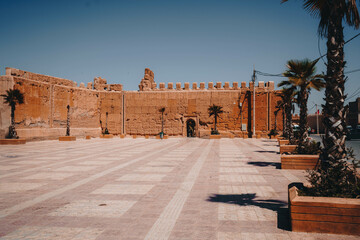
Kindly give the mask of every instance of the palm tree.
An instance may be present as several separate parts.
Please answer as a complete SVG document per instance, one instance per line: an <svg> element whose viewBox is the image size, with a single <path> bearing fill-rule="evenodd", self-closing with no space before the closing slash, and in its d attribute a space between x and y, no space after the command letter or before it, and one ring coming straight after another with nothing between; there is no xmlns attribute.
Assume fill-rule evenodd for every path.
<svg viewBox="0 0 360 240"><path fill-rule="evenodd" d="M10 90L6 90L6 94L2 94L1 96L4 97L4 103L8 104L11 108L11 124L9 127L9 132L7 138L18 138L15 128L15 121L14 116L17 103L18 104L23 104L24 102L24 95L17 89L8 89Z"/></svg>
<svg viewBox="0 0 360 240"><path fill-rule="evenodd" d="M213 114L214 116L215 121L214 124L214 130L213 132L217 134L218 133L217 128L217 119L219 116L219 114L223 113L222 107L220 106L218 106L214 104L211 106L209 106L208 110L209 116L210 118Z"/></svg>
<svg viewBox="0 0 360 240"><path fill-rule="evenodd" d="M288 88L283 88L280 95L279 96L281 97L281 101L283 104L284 113L285 117L285 125L283 128L283 135L284 137L289 139L290 144L294 144L294 136L292 124L292 120L293 104L295 102L295 98L294 98L297 93L296 88L292 86ZM279 83L278 86L280 85Z"/></svg>
<svg viewBox="0 0 360 240"><path fill-rule="evenodd" d="M304 0L303 7L314 16L320 19L318 30L318 34L322 37L327 37L327 70L325 78L326 83L325 98L325 105L323 105L323 113L324 117L323 121L325 128L325 135L323 138L323 147L321 164L318 170L310 173L308 179L317 195L326 196L345 196L355 190L357 196L360 190L360 183L357 179L356 171L349 168L348 163L344 160L353 158L350 150L349 155L345 146L346 130L346 121L347 110L344 106L345 96L345 82L344 69L345 65L344 56L344 52L343 19L349 26L353 26L358 30L360 23L360 19L358 9L356 4L356 0ZM282 0L283 3L289 0Z"/></svg>
<svg viewBox="0 0 360 240"><path fill-rule="evenodd" d="M305 10L309 11L312 15L319 18L318 34L322 37L327 37L327 72L325 78L326 83L325 98L326 103L323 108L325 131L325 137L323 138L324 152L324 157L323 161L335 162L338 160L346 158L347 153L345 148L346 126L345 120L346 118L346 110L344 107L344 103L346 96L344 92L345 77L344 76L344 68L345 64L344 57L344 52L343 19L349 25L358 29L360 24L360 19L358 9L356 4L356 0L304 0L303 6ZM289 0L282 0L283 3Z"/></svg>
<svg viewBox="0 0 360 240"><path fill-rule="evenodd" d="M297 102L300 108L299 137L299 147L305 147L308 136L307 110L307 105L308 99L311 89L320 90L326 85L323 79L323 75L316 75L316 68L315 66L318 61L319 60L313 61L306 59L301 61L297 60L291 60L287 62L287 70L282 74L289 79L279 83L279 86L287 86L294 87L298 89L297 96Z"/></svg>
<svg viewBox="0 0 360 240"><path fill-rule="evenodd" d="M159 109L159 112L162 114L161 119L162 123L161 132L163 135L164 131L164 117L165 107L163 107Z"/></svg>

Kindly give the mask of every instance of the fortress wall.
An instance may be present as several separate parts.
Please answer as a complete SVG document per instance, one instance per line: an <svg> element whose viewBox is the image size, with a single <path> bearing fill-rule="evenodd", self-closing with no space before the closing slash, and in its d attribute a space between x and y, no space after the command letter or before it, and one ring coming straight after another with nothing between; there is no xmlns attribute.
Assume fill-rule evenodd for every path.
<svg viewBox="0 0 360 240"><path fill-rule="evenodd" d="M0 76L1 91L12 86L24 93L25 103L17 106L15 114L16 128L19 136L29 139L53 139L66 134L67 105L70 105L70 116L71 135L80 136L91 135L95 137L99 136L106 126L106 113L108 113L107 126L109 132L116 135L124 133L134 135L157 135L161 130L161 114L158 110L162 107L166 108L164 116L164 132L169 135L180 136L186 136L186 121L191 118L196 121L198 128L198 136L209 133L213 125L214 118L208 116L208 107L213 104L222 106L224 111L217 123L218 130L223 133L227 132L240 137L247 135L252 131L252 83L248 88L243 81L240 86L236 81L231 85L225 81L224 87L220 81L214 85L209 82L206 90L205 83L200 83L199 87L194 83L186 83L182 89L180 84L173 85L169 83L166 89L164 83L160 83L160 89L155 88L156 83L152 83L153 88L147 91L121 91L122 85L117 85L117 91L112 91L111 87L105 89L101 84L106 85L106 79L95 78L94 83L98 85L98 89L60 85L56 78L29 73L24 71L7 68L7 76ZM275 94L270 82L265 85L260 82L256 89L256 132L263 136L274 127L275 119L274 112L276 103L279 98ZM8 106L1 102L1 117L0 134L4 135L10 123L10 111ZM280 111L277 120L278 131L282 129L282 114ZM242 131L242 124L246 124L246 129ZM123 111L123 97L125 108Z"/></svg>

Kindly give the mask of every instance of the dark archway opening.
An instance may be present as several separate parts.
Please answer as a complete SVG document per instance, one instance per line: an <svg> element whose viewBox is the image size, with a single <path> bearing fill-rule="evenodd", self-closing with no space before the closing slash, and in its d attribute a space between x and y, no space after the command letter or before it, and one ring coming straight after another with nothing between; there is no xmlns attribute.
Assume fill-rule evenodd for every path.
<svg viewBox="0 0 360 240"><path fill-rule="evenodd" d="M186 123L187 133L187 137L195 137L195 121L192 119L188 119Z"/></svg>

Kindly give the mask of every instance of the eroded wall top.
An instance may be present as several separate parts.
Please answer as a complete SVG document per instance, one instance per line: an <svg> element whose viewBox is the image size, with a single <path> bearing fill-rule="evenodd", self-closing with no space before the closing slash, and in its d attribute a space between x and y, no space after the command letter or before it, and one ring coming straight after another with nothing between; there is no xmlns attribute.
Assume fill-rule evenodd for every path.
<svg viewBox="0 0 360 240"><path fill-rule="evenodd" d="M31 80L50 84L55 85L59 85L61 86L85 88L85 84L81 83L77 87L77 82L66 79L34 73L14 68L6 67L6 75L8 76L19 77ZM106 91L122 91L123 89L123 85L121 84L107 84L107 80L100 77L95 77L93 83L91 82L88 83L86 88L88 89Z"/></svg>

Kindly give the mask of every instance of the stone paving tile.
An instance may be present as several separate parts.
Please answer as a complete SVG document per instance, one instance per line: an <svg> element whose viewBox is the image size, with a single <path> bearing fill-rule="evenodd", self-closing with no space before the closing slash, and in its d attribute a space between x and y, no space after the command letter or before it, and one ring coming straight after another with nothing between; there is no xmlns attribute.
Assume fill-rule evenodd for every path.
<svg viewBox="0 0 360 240"><path fill-rule="evenodd" d="M76 164L81 165L106 165L114 162L113 160L109 161L110 160L94 160L90 161L90 160L88 161L83 161Z"/></svg>
<svg viewBox="0 0 360 240"><path fill-rule="evenodd" d="M136 171L141 172L152 172L163 173L167 173L173 171L174 168L172 167L141 167L136 170Z"/></svg>
<svg viewBox="0 0 360 240"><path fill-rule="evenodd" d="M70 203L48 214L50 216L72 216L77 217L81 216L92 217L120 217L136 203L136 201L122 201L100 200L79 200Z"/></svg>
<svg viewBox="0 0 360 240"><path fill-rule="evenodd" d="M47 184L48 183L28 183L4 182L0 182L0 194L22 192L35 189Z"/></svg>
<svg viewBox="0 0 360 240"><path fill-rule="evenodd" d="M108 184L90 193L95 194L145 194L149 192L153 187L155 185L145 185L127 184Z"/></svg>
<svg viewBox="0 0 360 240"><path fill-rule="evenodd" d="M155 182L160 181L167 175L163 174L127 174L117 179L119 181L138 181L143 182L141 181L150 182Z"/></svg>
<svg viewBox="0 0 360 240"><path fill-rule="evenodd" d="M245 168L235 167L220 167L220 173L259 173L257 169L255 168L249 167Z"/></svg>
<svg viewBox="0 0 360 240"><path fill-rule="evenodd" d="M3 165L1 166L0 167L0 171L8 171L14 169L16 169L22 166L7 165Z"/></svg>
<svg viewBox="0 0 360 240"><path fill-rule="evenodd" d="M230 174L232 175L220 175L219 181L235 183L267 183L263 176L259 175L236 175Z"/></svg>
<svg viewBox="0 0 360 240"><path fill-rule="evenodd" d="M59 171L72 172L80 172L92 170L96 168L96 166L79 166L73 165L71 166L66 166L55 169L55 171Z"/></svg>
<svg viewBox="0 0 360 240"><path fill-rule="evenodd" d="M70 240L74 239L78 240L82 239L95 240L102 230L98 229L76 228L52 227L23 227L0 239L3 240L18 240L16 239L50 240L48 239L55 240L57 239L62 240Z"/></svg>
<svg viewBox="0 0 360 240"><path fill-rule="evenodd" d="M58 180L62 180L64 179L75 175L75 173L68 173L50 172L41 172L28 176L21 178L24 179L45 179Z"/></svg>
<svg viewBox="0 0 360 240"><path fill-rule="evenodd" d="M277 213L272 210L267 209L263 209L259 207L255 206L241 206L237 205L221 204L218 209L218 219L222 221L228 221L226 220L237 221L272 221L276 219Z"/></svg>

